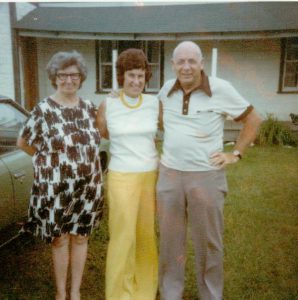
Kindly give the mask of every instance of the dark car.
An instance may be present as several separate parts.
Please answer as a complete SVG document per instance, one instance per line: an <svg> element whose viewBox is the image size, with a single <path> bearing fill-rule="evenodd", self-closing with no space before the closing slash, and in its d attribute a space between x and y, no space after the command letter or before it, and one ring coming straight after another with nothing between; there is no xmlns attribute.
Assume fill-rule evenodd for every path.
<svg viewBox="0 0 298 300"><path fill-rule="evenodd" d="M9 241L16 235L27 215L27 209L33 177L33 170L31 157L16 147L16 142L20 128L30 113L23 108L13 100L0 95L0 247ZM103 139L100 150L100 156L104 172L107 168L108 156L108 142Z"/></svg>

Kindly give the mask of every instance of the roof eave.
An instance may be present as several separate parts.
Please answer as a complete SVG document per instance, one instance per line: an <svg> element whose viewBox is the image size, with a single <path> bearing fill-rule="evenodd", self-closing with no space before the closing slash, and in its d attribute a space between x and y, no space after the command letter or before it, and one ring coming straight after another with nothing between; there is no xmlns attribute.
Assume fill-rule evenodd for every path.
<svg viewBox="0 0 298 300"><path fill-rule="evenodd" d="M166 40L170 41L183 40L231 40L254 39L270 39L275 38L298 37L298 30L261 31L249 32L218 32L178 33L101 33L99 32L95 33L81 32L51 31L29 30L18 29L19 36L29 37L44 38L67 39L94 40Z"/></svg>

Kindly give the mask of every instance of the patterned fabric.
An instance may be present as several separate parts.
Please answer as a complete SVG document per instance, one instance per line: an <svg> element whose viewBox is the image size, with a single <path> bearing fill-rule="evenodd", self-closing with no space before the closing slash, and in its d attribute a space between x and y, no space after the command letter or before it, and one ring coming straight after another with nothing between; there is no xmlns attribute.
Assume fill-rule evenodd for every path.
<svg viewBox="0 0 298 300"><path fill-rule="evenodd" d="M28 231L40 236L48 242L64 233L79 234L84 236L89 235L101 216L103 203L102 175L99 154L100 135L95 126L96 114L96 108L91 102L80 99L78 106L71 108L60 105L50 98L43 100L34 108L20 133L30 146L34 146L37 150L32 159L34 171L34 179L29 206L29 221L23 226L23 231Z"/></svg>

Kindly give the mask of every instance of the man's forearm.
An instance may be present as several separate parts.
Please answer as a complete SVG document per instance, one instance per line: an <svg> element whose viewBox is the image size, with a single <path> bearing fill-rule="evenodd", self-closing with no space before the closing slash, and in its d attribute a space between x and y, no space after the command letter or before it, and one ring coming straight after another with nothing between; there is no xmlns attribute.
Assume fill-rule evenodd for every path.
<svg viewBox="0 0 298 300"><path fill-rule="evenodd" d="M234 148L238 150L242 154L244 153L246 149L255 139L257 135L258 131L259 128L262 122L262 118L259 115L255 110L252 110L246 117L242 122L243 122L243 127L240 132L236 143Z"/></svg>

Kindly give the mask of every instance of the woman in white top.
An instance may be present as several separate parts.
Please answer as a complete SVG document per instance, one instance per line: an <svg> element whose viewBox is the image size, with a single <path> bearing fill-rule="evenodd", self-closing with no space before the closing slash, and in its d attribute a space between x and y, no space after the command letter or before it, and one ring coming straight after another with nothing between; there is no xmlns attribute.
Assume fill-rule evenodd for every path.
<svg viewBox="0 0 298 300"><path fill-rule="evenodd" d="M156 240L154 228L155 200L155 188L157 172L158 156L155 144L155 139L158 125L159 103L158 99L154 96L142 94L145 85L151 77L151 73L148 61L143 51L138 49L128 49L120 54L117 61L117 76L118 84L122 87L118 97L108 97L100 106L98 111L97 122L102 136L110 140L110 149L111 157L107 179L108 191L109 219L109 229L110 239L108 248L106 270L106 300L152 300L156 299L157 283L157 257Z"/></svg>

